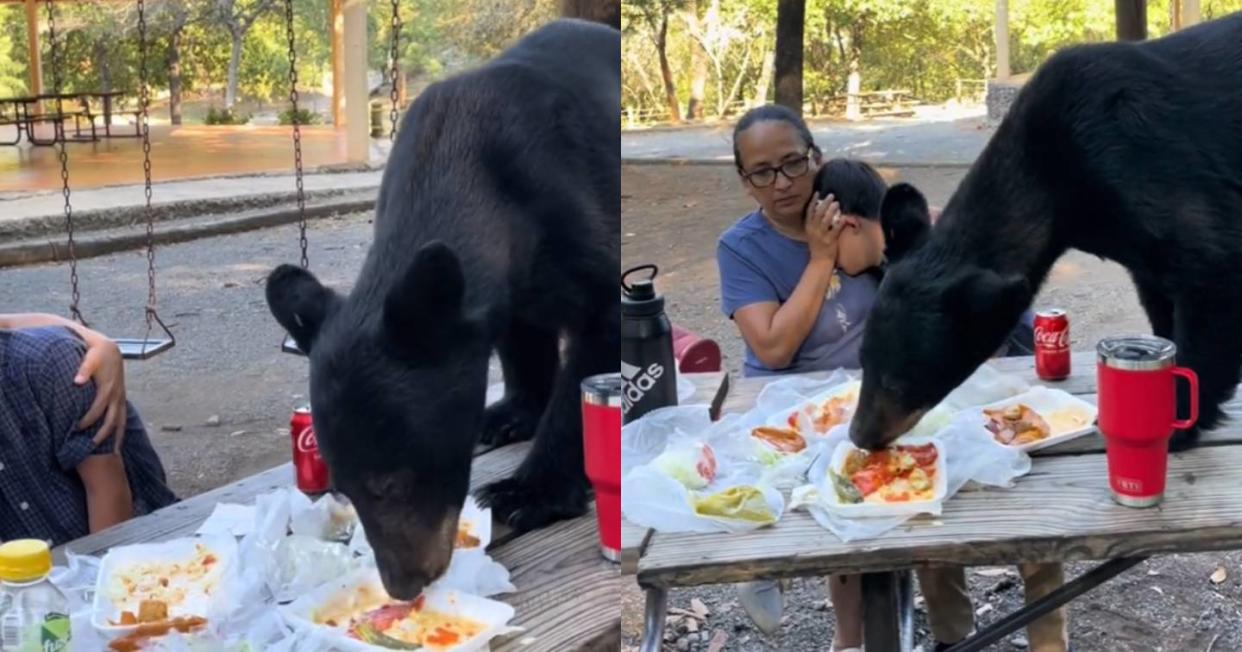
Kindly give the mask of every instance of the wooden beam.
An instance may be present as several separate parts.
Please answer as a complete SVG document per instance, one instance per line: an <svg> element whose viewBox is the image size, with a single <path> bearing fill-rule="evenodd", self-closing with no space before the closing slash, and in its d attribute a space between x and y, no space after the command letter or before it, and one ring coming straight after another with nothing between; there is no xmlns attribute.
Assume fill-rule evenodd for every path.
<svg viewBox="0 0 1242 652"><path fill-rule="evenodd" d="M331 46L331 55L333 87L332 94L332 116L334 128L338 130L344 128L346 120L345 107L344 74L345 64L344 57L345 53L344 40L344 21L342 13L342 0L330 0L329 30Z"/></svg>
<svg viewBox="0 0 1242 652"><path fill-rule="evenodd" d="M370 157L369 114L369 98L367 72L367 0L343 0L344 77L347 160L352 163L369 163Z"/></svg>
<svg viewBox="0 0 1242 652"><path fill-rule="evenodd" d="M1181 0L1180 5L1181 11L1179 25L1179 29L1192 26L1201 22L1201 4L1200 0Z"/></svg>
<svg viewBox="0 0 1242 652"><path fill-rule="evenodd" d="M1146 0L1115 0L1115 16L1117 40L1122 41L1138 41L1145 40L1147 36L1147 27Z"/></svg>
<svg viewBox="0 0 1242 652"><path fill-rule="evenodd" d="M1009 35L1008 0L995 0L994 36L997 55L996 66L996 79L1003 81L1008 79L1011 73L1010 66Z"/></svg>
<svg viewBox="0 0 1242 652"><path fill-rule="evenodd" d="M28 56L29 95L39 95L43 93L41 56L39 26L39 6L36 0L25 0Z"/></svg>

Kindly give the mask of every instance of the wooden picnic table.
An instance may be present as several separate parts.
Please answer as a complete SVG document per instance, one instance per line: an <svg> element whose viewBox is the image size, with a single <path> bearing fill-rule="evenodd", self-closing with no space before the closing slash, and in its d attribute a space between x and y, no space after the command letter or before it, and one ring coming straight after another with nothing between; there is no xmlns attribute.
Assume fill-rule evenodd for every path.
<svg viewBox="0 0 1242 652"><path fill-rule="evenodd" d="M1203 436L1198 448L1170 456L1165 502L1152 509L1129 509L1112 502L1107 482L1103 441L1097 433L1032 454L1032 470L1012 487L963 490L946 502L941 516L919 516L875 539L844 543L802 511L786 513L775 526L746 533L648 533L637 553L637 580L647 593L646 627L643 652L659 650L668 588L766 579L863 573L867 651L909 650L912 642L909 569L954 565L987 566L1084 560L1110 560L953 648L955 652L979 650L1152 555L1242 548L1242 492L1238 489L1237 470L1242 467L1242 401L1235 399L1225 407L1232 419ZM1035 378L1032 357L991 360L997 370L1066 391L1094 403L1096 377L1094 352L1074 353L1070 378L1048 384ZM748 411L768 379L744 379L734 382L723 411Z"/></svg>
<svg viewBox="0 0 1242 652"><path fill-rule="evenodd" d="M517 609L512 623L526 631L493 641L491 649L498 652L584 650L616 650L620 644L620 615L617 602L620 588L618 565L605 560L600 552L594 508L584 516L520 535L514 535L508 527L496 522L489 554L509 569L516 592L496 597ZM293 465L287 463L55 548L53 552L57 564L64 564L66 550L82 555L100 556L115 546L163 541L192 535L219 503L251 504L258 495L294 485ZM472 491L488 483L508 477L518 468L531 446L529 441L494 449L476 448L470 485Z"/></svg>

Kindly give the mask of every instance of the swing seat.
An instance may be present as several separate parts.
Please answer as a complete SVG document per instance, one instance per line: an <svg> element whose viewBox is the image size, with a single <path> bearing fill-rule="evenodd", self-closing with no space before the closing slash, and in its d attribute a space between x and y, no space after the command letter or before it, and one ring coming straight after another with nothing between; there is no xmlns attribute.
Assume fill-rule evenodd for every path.
<svg viewBox="0 0 1242 652"><path fill-rule="evenodd" d="M130 360L148 360L174 347L174 341L170 338L152 339L134 338L118 338L113 340L120 349L123 359Z"/></svg>
<svg viewBox="0 0 1242 652"><path fill-rule="evenodd" d="M290 334L286 334L281 347L282 352L302 356L306 356L306 353L299 348L294 338Z"/></svg>

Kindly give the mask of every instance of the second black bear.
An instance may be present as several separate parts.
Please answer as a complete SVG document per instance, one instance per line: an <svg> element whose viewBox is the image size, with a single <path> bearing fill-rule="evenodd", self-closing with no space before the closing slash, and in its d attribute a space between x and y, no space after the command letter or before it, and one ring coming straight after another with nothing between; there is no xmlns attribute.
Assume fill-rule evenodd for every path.
<svg viewBox="0 0 1242 652"><path fill-rule="evenodd" d="M620 32L604 25L561 19L530 34L488 64L428 87L408 109L385 171L376 208L374 240L356 284L346 298L335 294L302 268L283 264L268 277L267 299L275 318L309 355L312 414L319 444L337 488L354 503L375 553L384 586L395 599L412 599L448 567L460 511L469 487L473 449L479 440L495 444L534 437L533 449L513 476L483 488L479 495L499 519L521 531L585 513L589 499L583 461L580 385L585 376L619 370L619 239L620 225L619 78ZM504 399L485 410L489 356L498 351L507 388Z"/></svg>
<svg viewBox="0 0 1242 652"><path fill-rule="evenodd" d="M1179 364L1196 370L1200 384L1199 428L1210 429L1221 419L1221 404L1235 392L1242 363L1242 126L1242 13L1147 42L1098 44L1071 48L1052 57L1025 86L998 130L957 189L925 243L888 271L867 324L861 354L863 377L859 408L851 425L851 438L859 447L878 448L903 433L988 358L1036 294L1056 259L1071 247L1119 262L1130 272L1154 333L1177 343ZM1175 450L1193 445L1199 430L1178 432L1171 445ZM1178 399L1182 415L1188 410L1189 394L1183 386Z"/></svg>

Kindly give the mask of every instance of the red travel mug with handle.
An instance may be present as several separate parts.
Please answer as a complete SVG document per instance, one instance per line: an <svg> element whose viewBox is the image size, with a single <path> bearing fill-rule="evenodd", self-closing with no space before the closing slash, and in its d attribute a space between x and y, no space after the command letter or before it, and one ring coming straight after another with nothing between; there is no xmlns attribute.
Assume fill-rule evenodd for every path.
<svg viewBox="0 0 1242 652"><path fill-rule="evenodd" d="M619 372L588 377L582 383L582 403L585 469L588 478L594 489L600 544L603 556L614 563L619 563L621 552L621 430L624 381Z"/></svg>
<svg viewBox="0 0 1242 652"><path fill-rule="evenodd" d="M1105 441L1110 489L1114 500L1121 505L1138 508L1156 506L1163 498L1167 472L1168 442L1174 430L1191 428L1198 418L1198 380L1193 370L1175 366L1176 345L1169 340L1151 336L1105 338L1097 345L1098 401L1098 427ZM1176 420L1176 380L1184 377L1190 388L1190 413L1185 420Z"/></svg>

